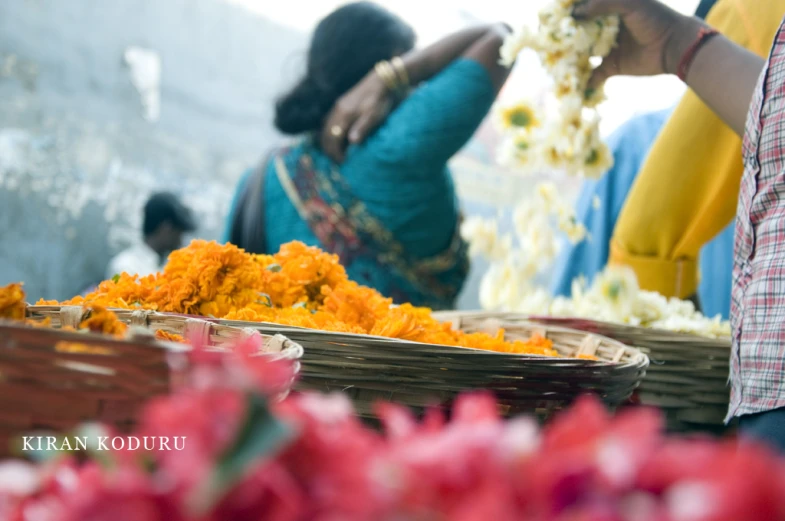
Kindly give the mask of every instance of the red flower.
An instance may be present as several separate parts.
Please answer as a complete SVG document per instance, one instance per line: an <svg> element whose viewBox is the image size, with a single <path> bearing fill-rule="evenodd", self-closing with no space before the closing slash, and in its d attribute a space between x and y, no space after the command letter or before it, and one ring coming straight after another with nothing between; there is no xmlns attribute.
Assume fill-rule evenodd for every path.
<svg viewBox="0 0 785 521"><path fill-rule="evenodd" d="M153 456L160 467L160 471L173 489L185 493L205 478L220 456L235 439L245 413L245 396L238 391L223 389L198 390L184 389L176 394L156 399L147 406L142 415L137 435L143 437L184 438L183 451L167 450L155 450Z"/></svg>
<svg viewBox="0 0 785 521"><path fill-rule="evenodd" d="M217 506L209 517L216 521L297 521L305 518L304 514L308 509L308 499L302 489L286 468L279 463L263 463L252 474L227 495Z"/></svg>
<svg viewBox="0 0 785 521"><path fill-rule="evenodd" d="M188 362L184 367L187 371L185 378L180 378L182 385L196 389L229 388L250 392L256 392L266 396L271 396L288 391L294 382L294 362L283 359L271 359L272 354L265 354L263 348L263 340L260 334L256 333L239 342L229 352L211 350L195 340L193 349L185 356Z"/></svg>
<svg viewBox="0 0 785 521"><path fill-rule="evenodd" d="M785 470L781 459L762 447L726 442L720 443L708 440L671 441L649 459L648 464L642 469L638 484L639 488L664 496L672 519L687 518L702 521L757 521L785 519Z"/></svg>
<svg viewBox="0 0 785 521"><path fill-rule="evenodd" d="M299 437L281 456L278 461L288 469L308 498L305 520L379 520L379 513L385 509L385 499L371 480L373 467L383 446L382 438L363 425L357 418L347 397L341 393L324 396L313 394L303 394L291 398L276 407L280 419L298 429Z"/></svg>
<svg viewBox="0 0 785 521"><path fill-rule="evenodd" d="M25 500L11 518L21 521L180 521L185 519L171 498L155 491L150 480L133 468L121 467L108 472L93 464L88 464L78 470L69 464L59 467L43 491Z"/></svg>

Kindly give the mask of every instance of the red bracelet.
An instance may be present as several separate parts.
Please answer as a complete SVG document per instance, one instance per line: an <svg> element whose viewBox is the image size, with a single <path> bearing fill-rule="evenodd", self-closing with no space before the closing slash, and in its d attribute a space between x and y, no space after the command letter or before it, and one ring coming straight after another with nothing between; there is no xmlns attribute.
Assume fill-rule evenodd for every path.
<svg viewBox="0 0 785 521"><path fill-rule="evenodd" d="M677 75L682 81L686 82L686 78L690 67L697 53L704 44L714 36L720 34L717 30L707 27L700 28L700 30L695 41L687 50L682 57L677 69Z"/></svg>

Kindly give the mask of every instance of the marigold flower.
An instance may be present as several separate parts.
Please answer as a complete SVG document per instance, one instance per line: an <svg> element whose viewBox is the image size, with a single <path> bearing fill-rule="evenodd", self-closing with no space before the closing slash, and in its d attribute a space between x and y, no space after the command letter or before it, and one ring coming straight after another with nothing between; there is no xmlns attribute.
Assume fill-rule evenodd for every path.
<svg viewBox="0 0 785 521"><path fill-rule="evenodd" d="M0 289L0 318L8 318L14 320L24 320L26 312L25 296L21 283L12 283Z"/></svg>
<svg viewBox="0 0 785 521"><path fill-rule="evenodd" d="M160 329L155 331L155 337L160 340L173 342L180 343L185 343L185 340L182 335L168 332Z"/></svg>
<svg viewBox="0 0 785 521"><path fill-rule="evenodd" d="M405 304L398 306L375 290L350 281L337 256L299 242L284 244L276 255L251 255L233 245L197 240L183 249L173 252L162 273L141 278L125 274L100 284L97 290L83 298L77 297L65 303L94 306L93 314L84 327L110 332L119 330L102 306L126 309L140 308L174 313L199 315L231 320L272 323L334 332L375 335L426 343L515 353L558 356L549 340L507 342L502 332L495 336L479 333L468 334L434 320L429 309ZM163 333L158 332L159 338L172 339Z"/></svg>

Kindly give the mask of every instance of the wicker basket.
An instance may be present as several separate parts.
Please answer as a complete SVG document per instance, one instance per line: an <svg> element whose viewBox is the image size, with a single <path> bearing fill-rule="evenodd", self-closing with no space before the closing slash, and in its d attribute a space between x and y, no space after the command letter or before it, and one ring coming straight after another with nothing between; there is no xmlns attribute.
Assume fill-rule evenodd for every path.
<svg viewBox="0 0 785 521"><path fill-rule="evenodd" d="M281 333L303 345L305 351L301 378L295 389L346 392L351 396L360 415L371 418L373 404L378 401L392 401L419 410L429 405L448 404L458 393L485 388L494 392L505 414L535 413L543 418L566 406L579 394L594 392L612 407L624 402L639 384L648 365L648 358L639 351L607 338L559 328L530 324L486 323L473 329L495 333L503 325L508 339L528 339L535 331L553 340L556 348L564 355L588 354L597 356L601 361L509 354L439 345L432 345L372 336L325 332L278 325L230 321L220 321L225 324L240 327L253 327L266 334ZM459 328L465 326L460 315L454 314L449 316Z"/></svg>
<svg viewBox="0 0 785 521"><path fill-rule="evenodd" d="M208 346L221 350L233 341L257 331L233 328L195 319L151 313L115 310L120 319L135 326L126 340L117 340L107 336L57 330L61 325L78 325L84 313L81 307L28 306L27 317L33 320L51 319L52 328L40 328L21 325L15 322L0 322L0 458L9 455L11 441L26 433L34 431L64 432L85 421L102 421L126 432L132 425L139 407L150 398L168 392L170 385L170 363L178 358L172 356L190 349L184 344L157 341L150 331L161 329L170 333L201 336ZM303 347L282 336L265 337L265 351L262 356L293 359L297 370ZM56 348L61 342L78 344L100 348L101 354L90 354L83 352L64 352Z"/></svg>
<svg viewBox="0 0 785 521"><path fill-rule="evenodd" d="M636 394L642 404L659 407L665 412L669 430L676 432L705 432L719 434L726 430L723 421L728 409L729 397L728 381L729 369L730 339L714 339L688 334L601 322L577 318L535 317L506 313L475 313L475 320L483 320L491 317L509 322L534 322L549 326L575 329L612 338L627 345L636 346L649 357L651 362L642 385Z"/></svg>
<svg viewBox="0 0 785 521"><path fill-rule="evenodd" d="M223 325L212 319L156 312L145 310L112 309L111 310L121 321L138 330L145 330L153 333L158 330L182 336L212 348L224 349L258 332L253 328L241 328ZM56 328L64 326L77 327L85 317L87 311L82 306L27 306L27 319L40 321L49 318L52 326ZM299 371L299 363L304 348L282 335L262 335L264 341L263 354L272 359L288 359L294 362L295 372Z"/></svg>

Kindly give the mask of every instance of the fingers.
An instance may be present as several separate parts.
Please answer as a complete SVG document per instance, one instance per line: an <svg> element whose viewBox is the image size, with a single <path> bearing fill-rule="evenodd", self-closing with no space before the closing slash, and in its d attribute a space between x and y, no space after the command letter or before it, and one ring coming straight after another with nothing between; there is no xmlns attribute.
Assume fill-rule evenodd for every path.
<svg viewBox="0 0 785 521"><path fill-rule="evenodd" d="M326 120L321 132L320 138L320 142L322 150L330 159L337 163L343 163L345 156L345 152L347 145L347 133L353 122L353 115L343 112L338 105L330 114Z"/></svg>
<svg viewBox="0 0 785 521"><path fill-rule="evenodd" d="M574 6L573 13L574 17L581 19L618 14L623 14L629 11L636 2L632 0L584 0Z"/></svg>
<svg viewBox="0 0 785 521"><path fill-rule="evenodd" d="M589 80L587 88L591 90L595 90L601 87L607 79L620 73L619 63L621 58L619 49L617 46L609 55L603 59L602 63L593 72Z"/></svg>
<svg viewBox="0 0 785 521"><path fill-rule="evenodd" d="M389 110L389 104L384 104L386 105L373 107L365 110L363 112L352 126L349 132L349 140L350 144L360 144L378 127L385 118Z"/></svg>

